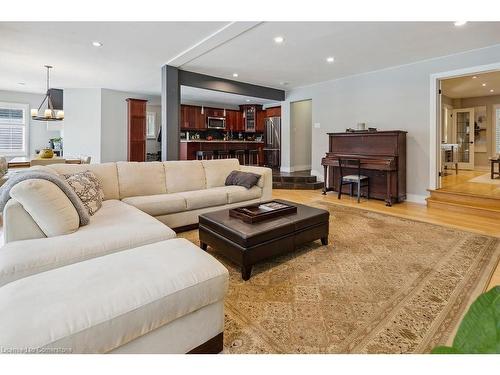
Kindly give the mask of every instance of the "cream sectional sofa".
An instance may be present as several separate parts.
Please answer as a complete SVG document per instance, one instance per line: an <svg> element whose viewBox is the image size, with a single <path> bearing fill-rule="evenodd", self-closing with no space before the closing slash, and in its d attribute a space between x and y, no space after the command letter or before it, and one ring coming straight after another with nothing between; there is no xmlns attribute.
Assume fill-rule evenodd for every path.
<svg viewBox="0 0 500 375"><path fill-rule="evenodd" d="M209 340L219 336L223 329L223 298L227 288L228 272L220 263L188 241L176 238L175 229L189 228L196 224L200 213L259 202L271 199L272 175L269 168L240 166L236 159L221 160L150 162L144 163L124 162L84 165L57 164L39 168L61 175L90 169L101 181L104 193L103 207L90 219L90 224L66 235L47 237L23 206L13 198L8 201L3 213L5 245L0 250L0 347L69 348L71 352L181 353L190 351ZM253 188L223 185L227 176L233 170L251 171L262 176Z"/></svg>

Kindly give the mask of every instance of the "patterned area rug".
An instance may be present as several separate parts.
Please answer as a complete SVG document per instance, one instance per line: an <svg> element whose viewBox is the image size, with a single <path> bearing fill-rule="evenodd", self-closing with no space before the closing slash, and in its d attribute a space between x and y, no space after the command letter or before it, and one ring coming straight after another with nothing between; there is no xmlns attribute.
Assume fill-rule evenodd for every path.
<svg viewBox="0 0 500 375"><path fill-rule="evenodd" d="M331 212L329 246L323 246L317 241L304 246L293 253L254 266L251 279L246 282L241 279L240 270L227 260L218 256L214 249L209 248L209 252L219 259L230 271L230 284L225 306L226 315L224 344L226 353L427 353L436 345L446 343L454 332L465 310L475 297L483 291L500 257L500 240L490 237L324 202L316 202L314 206L327 209ZM179 235L199 244L197 231L189 231Z"/></svg>

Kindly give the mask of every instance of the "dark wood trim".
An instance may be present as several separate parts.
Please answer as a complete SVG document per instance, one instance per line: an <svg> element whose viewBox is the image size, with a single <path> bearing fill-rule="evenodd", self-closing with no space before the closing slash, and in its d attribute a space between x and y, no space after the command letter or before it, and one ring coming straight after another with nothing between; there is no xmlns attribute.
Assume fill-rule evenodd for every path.
<svg viewBox="0 0 500 375"><path fill-rule="evenodd" d="M188 352L187 354L216 354L220 353L223 349L223 332L222 332Z"/></svg>
<svg viewBox="0 0 500 375"><path fill-rule="evenodd" d="M198 223L194 223L196 224L191 224L178 227L172 229L177 233L188 231L196 229L198 229L199 225Z"/></svg>

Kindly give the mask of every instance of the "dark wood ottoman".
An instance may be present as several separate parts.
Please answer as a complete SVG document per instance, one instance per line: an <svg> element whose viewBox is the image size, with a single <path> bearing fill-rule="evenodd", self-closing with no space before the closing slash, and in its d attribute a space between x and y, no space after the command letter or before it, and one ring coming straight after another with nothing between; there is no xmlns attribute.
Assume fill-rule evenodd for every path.
<svg viewBox="0 0 500 375"><path fill-rule="evenodd" d="M228 209L199 215L199 237L202 249L206 250L208 245L213 247L217 252L241 266L242 278L246 280L250 279L252 266L262 260L295 250L299 245L316 240L321 239L323 245L328 245L329 221L329 211L282 200L277 201L297 206L297 213L253 224L248 224L237 218L230 217Z"/></svg>

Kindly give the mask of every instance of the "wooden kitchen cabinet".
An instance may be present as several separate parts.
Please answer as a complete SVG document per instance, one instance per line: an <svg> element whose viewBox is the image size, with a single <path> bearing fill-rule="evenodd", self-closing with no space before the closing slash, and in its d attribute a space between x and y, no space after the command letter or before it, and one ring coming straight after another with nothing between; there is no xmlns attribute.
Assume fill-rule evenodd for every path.
<svg viewBox="0 0 500 375"><path fill-rule="evenodd" d="M205 121L205 115L201 113L200 107L187 105L181 105L181 115L180 126L181 130L201 130L206 128Z"/></svg>
<svg viewBox="0 0 500 375"><path fill-rule="evenodd" d="M241 111L233 110L226 110L226 131L231 131L235 132L244 131L244 128L243 115Z"/></svg>
<svg viewBox="0 0 500 375"><path fill-rule="evenodd" d="M224 110L222 109L207 107L205 107L205 113L207 117L224 117ZM227 112L226 110L226 114L227 116Z"/></svg>
<svg viewBox="0 0 500 375"><path fill-rule="evenodd" d="M127 149L127 160L130 161L144 162L146 158L146 106L147 100L128 98L127 100L127 120L128 126Z"/></svg>
<svg viewBox="0 0 500 375"><path fill-rule="evenodd" d="M266 117L281 117L281 107L279 106L275 107L267 108L266 110Z"/></svg>
<svg viewBox="0 0 500 375"><path fill-rule="evenodd" d="M258 133L263 133L265 128L265 123L266 111L262 110L258 110L257 112L256 119L256 125L255 132Z"/></svg>

